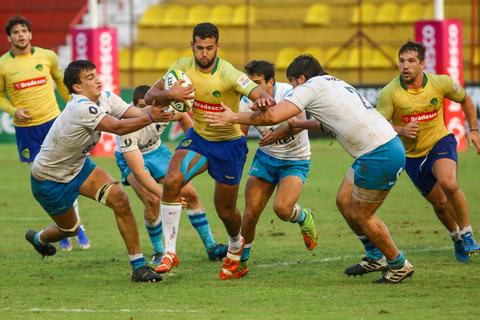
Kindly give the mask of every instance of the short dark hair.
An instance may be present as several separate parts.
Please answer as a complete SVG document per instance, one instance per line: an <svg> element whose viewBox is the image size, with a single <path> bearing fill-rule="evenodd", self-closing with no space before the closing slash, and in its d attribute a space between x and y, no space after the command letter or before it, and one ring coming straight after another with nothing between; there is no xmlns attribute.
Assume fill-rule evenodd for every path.
<svg viewBox="0 0 480 320"><path fill-rule="evenodd" d="M94 63L88 60L77 60L70 63L65 70L64 77L63 81L70 93L77 93L73 89L73 84L80 84L80 75L82 71L97 69Z"/></svg>
<svg viewBox="0 0 480 320"><path fill-rule="evenodd" d="M246 64L244 68L246 73L250 76L255 75L261 75L264 77L265 81L269 81L270 79L274 79L275 75L275 71L274 64L270 62L263 60L253 60Z"/></svg>
<svg viewBox="0 0 480 320"><path fill-rule="evenodd" d="M219 33L218 29L214 24L207 22L203 23L200 23L194 26L192 39L194 43L197 36L201 39L211 38L215 38L216 39L216 43L218 43L219 37Z"/></svg>
<svg viewBox="0 0 480 320"><path fill-rule="evenodd" d="M309 54L302 54L294 59L287 68L286 73L287 79L291 79L292 77L298 79L303 74L307 80L313 77L327 74L316 58Z"/></svg>
<svg viewBox="0 0 480 320"><path fill-rule="evenodd" d="M10 18L5 25L5 29L7 36L10 36L12 30L15 26L19 24L23 26L27 27L28 31L31 32L31 23L29 20L22 16L14 16Z"/></svg>
<svg viewBox="0 0 480 320"><path fill-rule="evenodd" d="M409 41L402 45L399 50L398 55L399 56L403 53L410 51L418 52L417 53L418 57L421 63L425 58L425 52L426 50L424 45L420 43L412 41Z"/></svg>
<svg viewBox="0 0 480 320"><path fill-rule="evenodd" d="M150 88L150 86L146 85L140 85L136 87L133 92L133 98L132 96L133 101L133 105L134 103L135 107L140 99L144 99L146 94Z"/></svg>

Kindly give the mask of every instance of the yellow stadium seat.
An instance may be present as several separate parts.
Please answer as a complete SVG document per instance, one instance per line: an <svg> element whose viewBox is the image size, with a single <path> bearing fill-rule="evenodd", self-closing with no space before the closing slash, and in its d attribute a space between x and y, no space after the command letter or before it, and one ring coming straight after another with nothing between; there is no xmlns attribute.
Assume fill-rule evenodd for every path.
<svg viewBox="0 0 480 320"><path fill-rule="evenodd" d="M390 46L381 46L381 47L385 52L388 56L392 58L392 61L390 60L386 57L377 49L373 50L370 61L369 66L371 68L380 68L378 69L387 68L392 68L395 64L398 59L396 58L397 51L396 49ZM391 62L393 61L394 63Z"/></svg>
<svg viewBox="0 0 480 320"><path fill-rule="evenodd" d="M139 49L135 49L134 53L133 62L133 68L137 70L147 70L152 69L154 61L155 55L154 50L150 48L137 48Z"/></svg>
<svg viewBox="0 0 480 320"><path fill-rule="evenodd" d="M326 4L322 4L318 3L310 6L308 10L307 14L304 20L304 24L308 25L317 26L324 26L329 24L330 22L330 7Z"/></svg>
<svg viewBox="0 0 480 320"><path fill-rule="evenodd" d="M177 50L170 48L166 48L168 49L163 49L157 52L155 59L154 65L153 66L155 69L166 70L179 58L179 53Z"/></svg>
<svg viewBox="0 0 480 320"><path fill-rule="evenodd" d="M392 2L387 2L385 3L384 3L378 8L377 13L375 17L374 23L381 24L393 24L397 21L397 17L399 8L397 4Z"/></svg>
<svg viewBox="0 0 480 320"><path fill-rule="evenodd" d="M473 49L475 50L473 59L473 63L475 66L479 66L480 64L480 51L479 53L480 49L479 48L475 48L477 49Z"/></svg>
<svg viewBox="0 0 480 320"><path fill-rule="evenodd" d="M427 20L435 19L434 18L434 7L432 3L430 3L425 6L424 16L423 18Z"/></svg>
<svg viewBox="0 0 480 320"><path fill-rule="evenodd" d="M131 53L131 49L129 48L122 48L119 52L119 69L122 70L129 70L130 68L131 60L130 62Z"/></svg>
<svg viewBox="0 0 480 320"><path fill-rule="evenodd" d="M425 9L423 5L415 2L408 2L403 5L400 9L399 17L398 18L398 22L403 23L412 23L423 19L424 15Z"/></svg>
<svg viewBox="0 0 480 320"><path fill-rule="evenodd" d="M322 65L325 55L325 53L323 49L318 47L308 47L310 48L306 48L303 52L306 54L309 54L316 58Z"/></svg>
<svg viewBox="0 0 480 320"><path fill-rule="evenodd" d="M233 10L231 6L225 5L217 5L212 8L209 21L214 24L220 26L227 26L232 24L232 20Z"/></svg>
<svg viewBox="0 0 480 320"><path fill-rule="evenodd" d="M327 68L339 69L346 68L348 63L349 53L348 49L344 49L340 52L338 54L334 59L334 57L337 53L339 51L340 47L336 46L328 49L327 49L325 57L325 63Z"/></svg>
<svg viewBox="0 0 480 320"><path fill-rule="evenodd" d="M349 51L349 56L347 66L349 68L358 68L361 66L364 68L368 67L370 60L372 52L371 48L367 46L362 46L361 50L362 54L361 61L359 56L360 48L358 47L352 47Z"/></svg>
<svg viewBox="0 0 480 320"><path fill-rule="evenodd" d="M291 47L288 47L281 49L279 53L278 54L275 65L276 65L276 68L282 69L286 69L291 62L298 56L303 53L299 50L299 49Z"/></svg>
<svg viewBox="0 0 480 320"><path fill-rule="evenodd" d="M232 21L232 25L237 26L243 26L247 24L247 6L242 5L238 5L240 6L235 7L233 14ZM256 20L256 8L253 6L248 6L248 25L254 25Z"/></svg>
<svg viewBox="0 0 480 320"><path fill-rule="evenodd" d="M180 26L185 25L185 23L187 16L187 8L183 6L177 5L169 5L166 9L165 14L163 18L160 23L160 26L170 27L173 26Z"/></svg>
<svg viewBox="0 0 480 320"><path fill-rule="evenodd" d="M360 21L360 11L361 12L362 16L362 23L365 24L369 24L373 23L375 18L376 12L376 6L372 3L362 3L361 10L362 11L359 10L359 6L355 6L353 12L350 23L354 24L358 24Z"/></svg>
<svg viewBox="0 0 480 320"><path fill-rule="evenodd" d="M210 13L210 9L208 6L204 5L194 5L189 9L187 17L185 24L188 26L193 26L199 23L209 21Z"/></svg>
<svg viewBox="0 0 480 320"><path fill-rule="evenodd" d="M143 15L140 20L138 24L141 27L153 27L160 26L162 20L165 13L165 6L153 5L148 8Z"/></svg>
<svg viewBox="0 0 480 320"><path fill-rule="evenodd" d="M191 57L193 55L191 46L181 50L178 57L180 58L185 57Z"/></svg>

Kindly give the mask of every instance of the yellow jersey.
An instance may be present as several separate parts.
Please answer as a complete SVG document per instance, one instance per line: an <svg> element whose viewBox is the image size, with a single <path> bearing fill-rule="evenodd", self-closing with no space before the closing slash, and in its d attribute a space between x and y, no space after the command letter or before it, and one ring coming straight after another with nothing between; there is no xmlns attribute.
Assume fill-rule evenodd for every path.
<svg viewBox="0 0 480 320"><path fill-rule="evenodd" d="M14 125L24 127L40 125L53 119L59 115L60 110L55 97L53 81L55 82L60 93L64 101L68 101L71 97L67 89L63 83L63 72L59 66L58 57L53 51L36 47L32 47L31 53L24 55L15 56L11 50L0 57L0 109L10 114L13 118L17 109L25 109L30 112L31 120L25 123L19 123L14 120Z"/></svg>
<svg viewBox="0 0 480 320"><path fill-rule="evenodd" d="M205 139L211 141L222 141L235 139L243 135L240 125L236 124L224 127L210 127L203 116L208 112L221 112L222 108L220 104L222 102L227 105L235 112L239 112L239 107L240 99L242 95L248 96L257 85L252 81L245 74L234 67L228 62L220 58L217 58L215 65L210 73L204 73L197 69L193 55L192 57L182 58L172 65L168 71L175 69L181 70L185 72L191 80L195 91L195 100L193 106L193 114L194 130Z"/></svg>
<svg viewBox="0 0 480 320"><path fill-rule="evenodd" d="M449 134L444 122L444 118L443 101L445 97L459 103L463 101L466 95L465 90L449 76L445 75L424 74L422 87L418 89L408 89L405 83L398 77L393 80L380 91L377 103L377 111L379 112L394 125L405 125L411 122L415 122L419 123L419 129L417 133L417 137L413 139L401 135L408 157L415 158L425 156L441 138Z"/></svg>

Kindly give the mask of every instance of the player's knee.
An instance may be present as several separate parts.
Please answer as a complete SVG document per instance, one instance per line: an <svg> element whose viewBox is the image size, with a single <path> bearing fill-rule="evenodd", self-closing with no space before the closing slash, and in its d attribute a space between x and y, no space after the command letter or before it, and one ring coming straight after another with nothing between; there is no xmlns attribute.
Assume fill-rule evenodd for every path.
<svg viewBox="0 0 480 320"><path fill-rule="evenodd" d="M275 202L273 205L273 209L276 214L280 219L284 221L288 221L293 209L293 208L294 207L284 203Z"/></svg>
<svg viewBox="0 0 480 320"><path fill-rule="evenodd" d="M446 179L439 181L438 182L445 194L453 194L458 191L460 187L459 186L456 180L457 179L452 178L450 179Z"/></svg>
<svg viewBox="0 0 480 320"><path fill-rule="evenodd" d="M198 195L196 191L191 184L188 184L184 186L181 191L181 196L186 199L187 202L190 203L194 202L198 202Z"/></svg>
<svg viewBox="0 0 480 320"><path fill-rule="evenodd" d="M163 183L164 187L164 192L174 191L178 193L179 193L183 186L183 178L181 174L168 174L164 179Z"/></svg>
<svg viewBox="0 0 480 320"><path fill-rule="evenodd" d="M61 232L62 231L65 235L66 237L70 237L75 236L78 234L80 226L80 222L78 219L73 226L64 228L57 226Z"/></svg>
<svg viewBox="0 0 480 320"><path fill-rule="evenodd" d="M146 207L147 210L153 210L157 209L157 212L160 205L160 198L153 194L148 194L144 199L144 203Z"/></svg>
<svg viewBox="0 0 480 320"><path fill-rule="evenodd" d="M128 196L124 190L120 187L118 185L114 185L116 186L113 186L111 192L110 192L108 200L111 205L116 212L118 211L121 212L130 208Z"/></svg>

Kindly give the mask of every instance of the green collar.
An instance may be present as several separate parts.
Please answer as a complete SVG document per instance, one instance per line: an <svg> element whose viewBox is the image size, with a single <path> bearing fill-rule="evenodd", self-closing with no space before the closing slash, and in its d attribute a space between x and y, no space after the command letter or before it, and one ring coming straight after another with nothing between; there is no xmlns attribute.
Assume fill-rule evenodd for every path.
<svg viewBox="0 0 480 320"><path fill-rule="evenodd" d="M11 50L10 48L9 53L12 58L15 58L16 57L12 49ZM31 54L33 55L35 51L35 47L32 46L31 50Z"/></svg>
<svg viewBox="0 0 480 320"><path fill-rule="evenodd" d="M428 78L426 74L424 73L423 72L422 87L422 88L426 88L425 87L428 81ZM408 87L407 86L402 79L401 76L399 76L400 84L403 89L408 91Z"/></svg>
<svg viewBox="0 0 480 320"><path fill-rule="evenodd" d="M211 72L210 74L212 75L216 72L218 68L219 63L219 59L220 60L217 56L216 59L214 67Z"/></svg>

